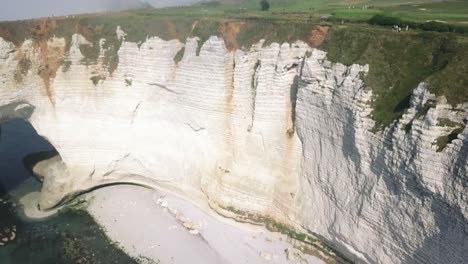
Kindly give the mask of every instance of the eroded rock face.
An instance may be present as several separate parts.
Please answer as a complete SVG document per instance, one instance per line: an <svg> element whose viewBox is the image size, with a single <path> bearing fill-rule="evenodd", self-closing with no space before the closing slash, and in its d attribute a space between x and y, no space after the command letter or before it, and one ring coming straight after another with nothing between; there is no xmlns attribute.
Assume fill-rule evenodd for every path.
<svg viewBox="0 0 468 264"><path fill-rule="evenodd" d="M259 43L247 51L228 51L223 39L212 37L205 43L197 57L197 39L190 39L184 44L177 40L165 41L154 36L140 45L124 41L119 51L119 65L111 75L103 62L104 51L95 65L84 65L79 45L90 45L82 36L74 35L65 61L47 87L38 72L41 66L41 51L26 41L21 48L22 56L28 56L32 63L20 81L14 78L18 63L17 48L0 39L0 107L2 119L19 116L28 119L36 130L56 147L62 158L47 169L41 201L41 208L50 208L67 197L100 185L117 182L129 182L173 190L200 204L207 203L218 212L225 213L231 208L269 217L316 233L359 262L380 263L459 263L468 261L467 208L468 131L466 124L468 105L451 106L427 92L424 83L414 90L410 108L401 120L382 132L371 132L374 124L370 116L372 95L371 90L365 87L361 78L368 70L367 66L353 65L349 67L327 61L325 52L311 48L305 43L263 45ZM460 126L445 148L438 148L436 142L454 131L454 126ZM175 63L174 58L183 47L185 51L181 62ZM53 38L46 43L55 47L65 41ZM432 108L426 108L428 102L435 103Z"/></svg>

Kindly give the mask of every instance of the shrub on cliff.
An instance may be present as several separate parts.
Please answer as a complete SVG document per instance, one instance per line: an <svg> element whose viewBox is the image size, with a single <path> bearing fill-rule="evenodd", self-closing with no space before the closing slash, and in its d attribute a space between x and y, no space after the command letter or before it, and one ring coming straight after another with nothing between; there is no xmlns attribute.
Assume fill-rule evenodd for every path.
<svg viewBox="0 0 468 264"><path fill-rule="evenodd" d="M384 15L378 14L369 19L368 23L372 25L387 26L392 26L396 25L402 27L408 26L413 29L420 29L426 31L445 32L464 33L468 33L468 27L457 25L453 25L436 21L432 21L421 23L410 21L404 21L399 18L395 17L386 16Z"/></svg>
<svg viewBox="0 0 468 264"><path fill-rule="evenodd" d="M430 31L445 32L449 32L451 31L451 27L447 24L434 21L430 21L421 25L420 28L426 31Z"/></svg>
<svg viewBox="0 0 468 264"><path fill-rule="evenodd" d="M402 24L402 22L400 18L386 16L379 14L374 16L367 22L372 25L388 26L392 26L396 25L401 26Z"/></svg>
<svg viewBox="0 0 468 264"><path fill-rule="evenodd" d="M268 1L267 0L263 0L260 2L261 10L264 11L268 11L270 7L270 5Z"/></svg>
<svg viewBox="0 0 468 264"><path fill-rule="evenodd" d="M430 21L420 25L420 29L427 31L445 32L464 33L468 33L468 28L466 27L456 25L452 25L440 22L434 21Z"/></svg>

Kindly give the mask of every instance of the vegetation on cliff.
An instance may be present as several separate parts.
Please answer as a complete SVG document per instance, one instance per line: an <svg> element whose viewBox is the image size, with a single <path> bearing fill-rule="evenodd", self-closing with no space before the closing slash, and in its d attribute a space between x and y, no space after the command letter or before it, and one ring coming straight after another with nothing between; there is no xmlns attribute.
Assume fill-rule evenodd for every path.
<svg viewBox="0 0 468 264"><path fill-rule="evenodd" d="M468 77L465 73L468 68L468 63L465 59L468 55L468 43L466 38L452 33L419 32L405 33L390 32L386 29L363 27L338 26L333 28L324 44L320 47L328 52L328 59L349 65L354 63L363 64L369 64L370 68L368 74L365 78L366 85L373 90L375 96L373 117L379 127L387 126L400 117L409 106L409 100L413 90L421 82L428 82L429 90L439 96L444 95L452 106L468 101Z"/></svg>
<svg viewBox="0 0 468 264"><path fill-rule="evenodd" d="M352 261L329 245L323 241L321 241L312 234L308 234L299 232L293 227L282 223L270 217L256 214L237 209L231 206L229 206L223 209L227 212L233 213L236 220L237 221L265 226L266 229L272 232L278 232L289 237L292 244L306 254L317 256L328 264L345 263L353 263Z"/></svg>
<svg viewBox="0 0 468 264"><path fill-rule="evenodd" d="M247 49L261 39L265 39L265 45L275 42L292 42L302 39L311 45L327 51L330 60L348 65L355 63L370 65L370 71L365 77L366 86L373 90L375 96L373 117L376 122L376 130L387 126L400 117L407 107L412 90L421 82L428 82L430 91L438 95L444 95L453 106L468 101L468 64L468 38L466 34L439 31L449 31L464 32L451 29L464 27L463 20L467 19L468 7L456 1L442 5L437 3L418 3L416 7L394 1L392 5L379 1L372 1L372 7L367 2L353 7L342 1L306 1L300 0L288 1L272 0L270 11L260 11L259 1L230 1L231 5L211 4L191 7L155 10L151 9L102 15L86 15L0 23L0 36L20 47L24 40L33 39L38 48L44 49L43 42L52 37L62 37L67 41L63 59L55 59L44 76L53 79L57 64L63 65L64 72L70 66L66 57L73 33L80 33L93 45L81 45L81 50L85 57L82 63L88 65L96 63L99 55L100 39L106 39L102 48L106 49L103 63L111 75L118 66L118 50L121 44L115 32L118 25L127 33L125 41L141 43L151 36L157 36L165 40L178 39L183 42L189 37L199 37L201 44L213 34L224 38L228 49ZM18 82L29 71L30 65L28 59L17 55L20 60L16 77ZM447 12L444 17L458 25L444 24L440 22L424 22L428 13L440 18L442 12ZM390 30L393 23L401 26L409 24L411 29L400 33ZM321 21L322 14L332 15L327 22ZM182 51L174 59L177 63L184 56ZM104 78L98 76L93 79L94 85ZM341 23L345 21L362 21L366 23ZM371 23L379 26L367 25L368 18ZM318 25L324 26L317 30Z"/></svg>

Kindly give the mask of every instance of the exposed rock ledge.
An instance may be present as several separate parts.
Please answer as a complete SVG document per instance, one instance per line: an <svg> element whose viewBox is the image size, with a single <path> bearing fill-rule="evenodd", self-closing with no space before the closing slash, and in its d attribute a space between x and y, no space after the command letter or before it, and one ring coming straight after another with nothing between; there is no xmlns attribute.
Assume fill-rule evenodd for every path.
<svg viewBox="0 0 468 264"><path fill-rule="evenodd" d="M349 67L327 61L326 54L301 42L263 47L261 42L247 51L228 52L222 39L212 36L203 46L197 57L197 39L190 39L184 44L176 40L166 41L153 37L140 45L124 41L119 51L119 65L111 76L100 59L96 65L83 65L79 46L88 43L81 35L74 35L66 60L71 64L61 66L50 81L45 81L37 74L43 65L40 49L27 40L21 48L21 54L32 62L28 71L19 82L14 78L18 65L16 46L0 38L0 120L19 117L28 119L39 134L51 142L60 154L62 161L47 170L55 171L45 178L41 201L41 208L50 208L74 194L102 185L117 182L131 182L175 191L200 204L208 202L212 208L223 214L232 214L227 208L264 216L314 232L359 262L384 263L468 263L468 216L467 177L468 131L466 127L468 105L451 106L427 92L423 83L414 91L410 108L401 120L380 133L372 132L371 105L372 91L365 88L360 76L368 71L367 66L353 65ZM60 56L66 41L54 38L47 41L49 56ZM448 135L452 135L446 147L439 150L436 143ZM185 46L183 60L176 64L173 57ZM424 107L428 101L436 102L432 108ZM459 133L453 134L455 124Z"/></svg>

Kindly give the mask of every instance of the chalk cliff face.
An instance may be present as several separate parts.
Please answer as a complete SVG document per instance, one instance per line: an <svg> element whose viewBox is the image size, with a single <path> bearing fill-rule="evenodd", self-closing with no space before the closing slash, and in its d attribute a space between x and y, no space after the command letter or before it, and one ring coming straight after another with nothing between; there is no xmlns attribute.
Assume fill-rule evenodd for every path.
<svg viewBox="0 0 468 264"><path fill-rule="evenodd" d="M213 36L206 41L197 56L198 42L196 38L188 39L185 44L177 40L167 41L154 37L140 44L123 41L118 54L120 63L112 75L105 66L103 49L95 65L85 65L79 45L91 45L83 36L73 35L70 51L65 51L65 39L52 38L41 47L28 40L18 48L0 38L0 122L16 117L28 119L39 134L48 140L60 152L61 162L52 163L41 173L45 176L41 204L41 208L49 208L77 193L102 185L118 182L131 182L175 191L199 204L207 203L217 212L228 215L235 209L269 217L315 233L358 262L379 263L462 263L468 261L468 161L468 131L466 124L468 117L468 104L453 107L427 91L424 82L415 88L409 108L403 118L380 133L373 130L371 101L374 95L361 79L368 70L368 66L334 64L327 60L325 52L311 48L303 42L265 45L261 42L246 50L228 51L223 39ZM438 149L437 140L452 133L454 123L462 128L444 149ZM18 78L19 58L28 58L31 63L25 72ZM176 63L173 59L183 47L184 53L182 60ZM43 74L55 65L57 69L54 74ZM56 65L59 57L65 57L66 64ZM426 108L430 101L433 107Z"/></svg>

